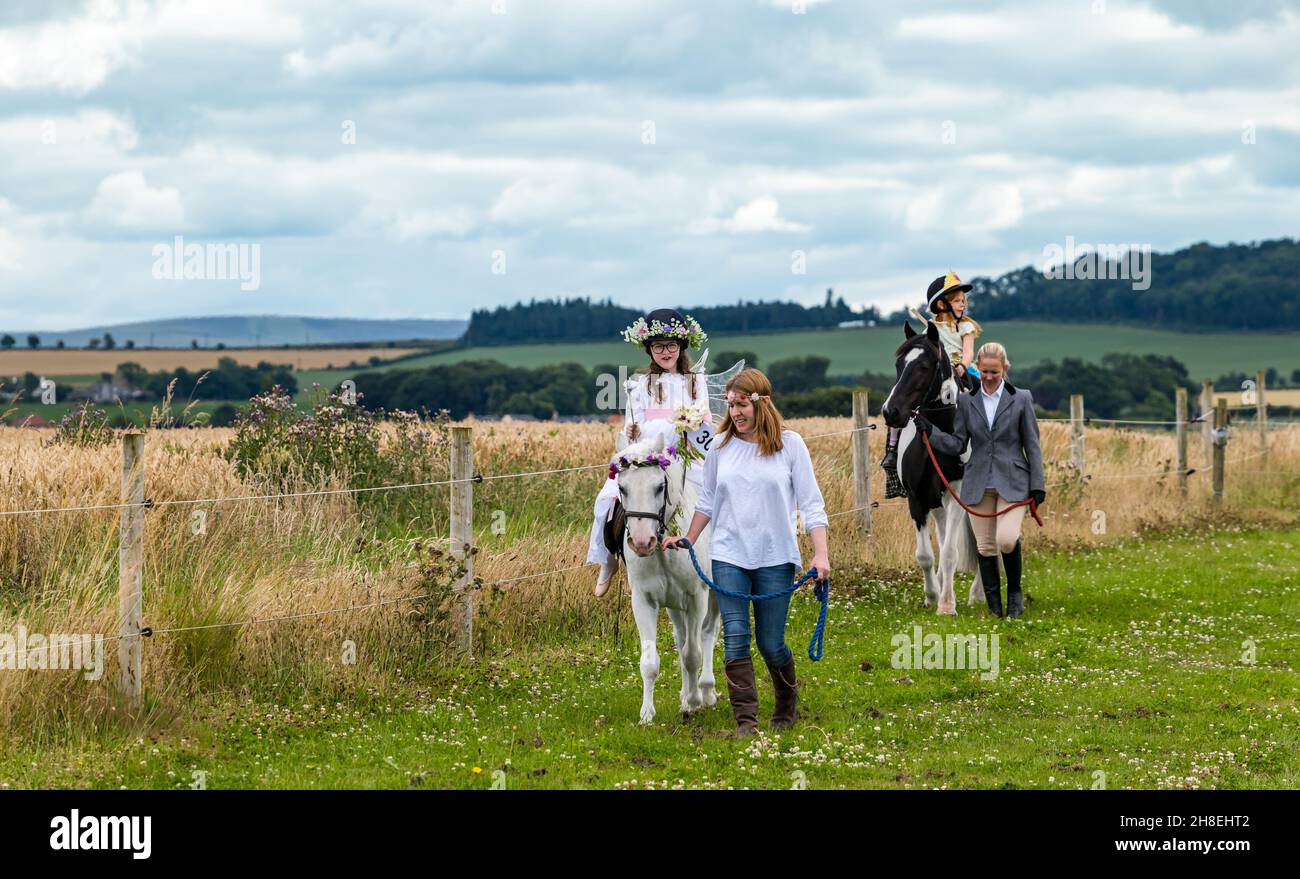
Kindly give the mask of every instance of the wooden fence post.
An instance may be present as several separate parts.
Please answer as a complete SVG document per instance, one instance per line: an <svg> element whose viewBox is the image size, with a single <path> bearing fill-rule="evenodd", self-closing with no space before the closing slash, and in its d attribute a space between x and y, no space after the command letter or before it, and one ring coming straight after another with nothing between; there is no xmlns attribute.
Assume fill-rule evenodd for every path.
<svg viewBox="0 0 1300 879"><path fill-rule="evenodd" d="M1200 415L1203 451L1203 467L1212 467L1213 447L1213 426L1212 422L1215 403L1212 380L1204 380L1202 387L1200 406Z"/></svg>
<svg viewBox="0 0 1300 879"><path fill-rule="evenodd" d="M1221 506L1223 499L1225 475L1225 450L1227 442L1227 398L1220 398L1217 402L1214 410L1213 453L1213 500L1216 507Z"/></svg>
<svg viewBox="0 0 1300 879"><path fill-rule="evenodd" d="M1256 418L1259 432L1260 448L1261 453L1266 457L1268 449L1267 406L1265 396L1265 384L1266 378L1265 371L1259 369L1256 374Z"/></svg>
<svg viewBox="0 0 1300 879"><path fill-rule="evenodd" d="M852 401L852 411L854 432L851 437L854 499L854 507L858 508L857 521L859 530L870 537L872 529L871 488L871 454L870 433L868 415L868 391L854 391Z"/></svg>
<svg viewBox="0 0 1300 879"><path fill-rule="evenodd" d="M1187 406L1188 395L1186 388L1179 386L1176 390L1175 409L1176 435L1176 466L1180 491L1185 494L1187 490L1188 466Z"/></svg>
<svg viewBox="0 0 1300 879"><path fill-rule="evenodd" d="M461 595L458 648L463 657L471 657L473 652L473 529L473 482L474 470L472 444L472 427L452 426L451 431L450 477L452 481L450 496L450 549L453 557L462 562L466 572L453 587Z"/></svg>
<svg viewBox="0 0 1300 879"><path fill-rule="evenodd" d="M124 505L120 511L119 538L119 618L118 645L119 687L132 711L140 706L142 693L142 573L144 522L144 433L137 431L128 431L122 435L122 465L121 500Z"/></svg>
<svg viewBox="0 0 1300 879"><path fill-rule="evenodd" d="M1080 481L1084 481L1085 477L1084 411L1084 400L1083 395L1075 394L1070 396L1071 440L1071 449L1072 463L1078 473Z"/></svg>

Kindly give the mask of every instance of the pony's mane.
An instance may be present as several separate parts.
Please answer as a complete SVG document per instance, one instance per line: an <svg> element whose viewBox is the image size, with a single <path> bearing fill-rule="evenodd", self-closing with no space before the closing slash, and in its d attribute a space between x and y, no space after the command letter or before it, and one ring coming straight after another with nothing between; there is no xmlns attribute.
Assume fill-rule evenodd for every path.
<svg viewBox="0 0 1300 879"><path fill-rule="evenodd" d="M931 347L926 333L920 333L906 340L894 351L894 356L896 360L910 350L917 347L924 345Z"/></svg>
<svg viewBox="0 0 1300 879"><path fill-rule="evenodd" d="M610 463L615 463L620 457L635 458L643 458L651 452L651 447L656 441L657 437L649 437L651 438L642 439L628 445L621 451L615 451L611 457ZM664 448L667 448L669 444L665 438Z"/></svg>

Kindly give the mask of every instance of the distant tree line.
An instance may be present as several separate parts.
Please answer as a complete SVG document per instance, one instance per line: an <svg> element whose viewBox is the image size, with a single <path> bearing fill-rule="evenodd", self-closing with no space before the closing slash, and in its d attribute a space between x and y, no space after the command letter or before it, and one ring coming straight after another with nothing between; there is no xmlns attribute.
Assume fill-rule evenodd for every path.
<svg viewBox="0 0 1300 879"><path fill-rule="evenodd" d="M555 416L614 414L614 410L597 408L597 395L621 374L616 365L600 365L589 371L572 362L533 369L512 367L488 360L440 365L423 369L360 373L354 378L364 406L377 409L448 409L453 417L515 415L529 415L544 419ZM1072 394L1083 394L1090 417L1163 420L1172 417L1176 387L1186 388L1192 400L1200 388L1176 358L1152 354L1108 353L1097 364L1073 358L1014 368L1009 378L1016 385L1031 389L1041 414L1051 416L1065 414ZM789 417L851 415L853 391L867 389L870 414L876 414L895 382L894 375L866 372L856 375L829 375L830 360L818 354L775 361L764 368L773 384L777 406ZM749 366L759 365L752 352L725 352L717 359L716 370L724 369L743 355Z"/></svg>
<svg viewBox="0 0 1300 879"><path fill-rule="evenodd" d="M609 402L622 374L618 365L601 365L589 370L576 363L555 364L534 369L507 366L491 359L437 365L422 369L359 373L354 378L363 405L371 409L448 410L453 419L470 416L528 415L543 419L559 416L618 414L623 410L600 406ZM814 356L773 362L769 372L779 393L781 407L793 406L790 416L849 414L853 387L866 386L873 389L872 402L876 411L894 381L890 377L868 374L858 377L827 378L829 359ZM725 354L718 358L718 370L735 363L736 356ZM757 365L757 358L746 351L748 365Z"/></svg>
<svg viewBox="0 0 1300 879"><path fill-rule="evenodd" d="M1075 322L1143 324L1155 329L1187 331L1290 331L1300 324L1300 244L1288 238L1248 244L1211 245L1203 242L1169 254L1151 253L1150 270L1151 288L1135 291L1131 280L1115 278L1091 279L1046 277L1039 266L1025 266L994 279L973 278L972 313L982 321L1014 319ZM894 320L905 316L905 308L889 317Z"/></svg>
<svg viewBox="0 0 1300 879"><path fill-rule="evenodd" d="M1241 390L1247 381L1254 383L1256 379L1255 372L1247 373L1239 371L1225 374L1214 380L1213 387L1218 391L1232 390ZM1300 369L1293 369L1288 380L1275 368L1270 367L1265 372L1265 388L1278 388L1292 386L1300 386Z"/></svg>
<svg viewBox="0 0 1300 879"><path fill-rule="evenodd" d="M592 414L596 411L596 374L575 363L554 364L533 369L507 366L495 360L476 360L445 364L416 370L394 369L382 372L361 372L354 377L361 404L370 409L448 410L452 418L463 418L469 415L530 415L543 419L558 415Z"/></svg>
<svg viewBox="0 0 1300 879"><path fill-rule="evenodd" d="M1161 420L1172 418L1176 387L1185 387L1193 400L1199 387L1190 377L1185 366L1173 357L1152 354L1108 353L1102 357L1100 363L1091 363L1075 358L1065 358L1059 362L1047 360L1033 366L1013 368L1009 378L1014 385L1030 388L1037 406L1046 412L1060 414L1068 412L1070 395L1083 394L1087 415L1105 418L1131 417L1141 419Z"/></svg>
<svg viewBox="0 0 1300 879"><path fill-rule="evenodd" d="M127 362L119 365L115 374L126 384L145 391L150 397L159 398L165 394L169 385L175 380L174 397L219 400L246 400L277 385L290 394L297 393L298 383L291 365L278 365L263 361L253 366L244 365L229 357L221 357L215 369L191 371L185 368L150 372L137 363Z"/></svg>
<svg viewBox="0 0 1300 879"><path fill-rule="evenodd" d="M473 312L462 343L467 346L505 345L526 342L548 342L617 340L624 329L645 312L616 305L609 299L593 302L589 297L563 300L537 300ZM765 332L833 327L846 320L878 320L880 315L874 308L857 313L828 289L825 303L812 307L793 302L742 301L734 305L683 307L677 309L695 318L707 333Z"/></svg>

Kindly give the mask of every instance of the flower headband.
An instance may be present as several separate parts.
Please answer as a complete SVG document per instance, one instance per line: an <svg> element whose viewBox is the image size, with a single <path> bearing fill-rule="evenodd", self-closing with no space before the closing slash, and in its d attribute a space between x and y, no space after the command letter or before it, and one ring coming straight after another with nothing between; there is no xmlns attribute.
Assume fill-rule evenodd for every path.
<svg viewBox="0 0 1300 879"><path fill-rule="evenodd" d="M631 459L625 456L621 456L609 465L608 479L616 479L619 474L635 466L658 466L665 471L672 463L672 459L676 458L678 454L676 446L668 446L663 454L650 453L641 458Z"/></svg>
<svg viewBox="0 0 1300 879"><path fill-rule="evenodd" d="M747 398L752 402L756 402L759 400L766 400L770 401L770 395L760 395L753 391L747 395L741 394L733 390L727 392L726 397L728 403L734 402L738 400Z"/></svg>
<svg viewBox="0 0 1300 879"><path fill-rule="evenodd" d="M685 343L688 347L697 349L709 338L695 319L688 315L685 318L685 324L674 321L668 325L658 320L647 323L644 317L639 318L622 332L624 340L630 343L644 346L648 340L653 338L674 339Z"/></svg>

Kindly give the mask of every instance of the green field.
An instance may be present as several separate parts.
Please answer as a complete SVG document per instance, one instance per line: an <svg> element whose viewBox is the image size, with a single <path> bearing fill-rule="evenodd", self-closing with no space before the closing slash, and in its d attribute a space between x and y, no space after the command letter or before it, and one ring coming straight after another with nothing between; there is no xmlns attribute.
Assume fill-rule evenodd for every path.
<svg viewBox="0 0 1300 879"><path fill-rule="evenodd" d="M1015 321L988 325L980 341L998 341L1007 346L1013 364L1030 365L1046 359L1078 358L1097 362L1106 352L1150 353L1174 356L1187 365L1194 380L1213 379L1230 372L1277 368L1285 377L1300 366L1300 333L1252 333L1190 334L1124 326L1061 324ZM892 326L860 329L839 329L758 335L716 334L706 344L716 354L729 350L751 350L759 354L761 367L784 358L814 354L831 358L830 374L893 373L893 351L902 340L901 329ZM641 363L642 358L626 343L613 341L596 343L543 344L461 349L407 360L390 368L406 369L464 360L495 359L512 366L534 367L559 362L577 362L589 368L602 364ZM304 388L314 381L331 386L356 372L347 370L311 370L299 374Z"/></svg>
<svg viewBox="0 0 1300 879"><path fill-rule="evenodd" d="M0 759L2 787L185 788L203 771L207 787L517 788L837 788L1166 788L1300 787L1300 640L1294 623L1300 613L1300 532L1234 530L1148 537L1093 550L1032 553L1026 563L1027 616L1019 622L998 622L962 602L958 618L939 618L923 610L916 576L895 582L846 578L836 585L823 661L812 665L803 653L817 607L807 596L794 602L788 635L803 685L802 720L790 731L740 742L727 736L732 724L727 700L688 719L676 713L680 675L666 622L658 637L663 667L656 693L659 716L650 726L637 725L640 690L635 629L628 623L617 638L552 643L545 648L498 655L376 692L311 692L288 668L275 685L241 696L215 693L166 729L86 732L70 742L9 743ZM999 675L983 681L976 671L894 668L891 638L920 624L927 633L998 634ZM761 726L771 711L771 688L760 662Z"/></svg>

